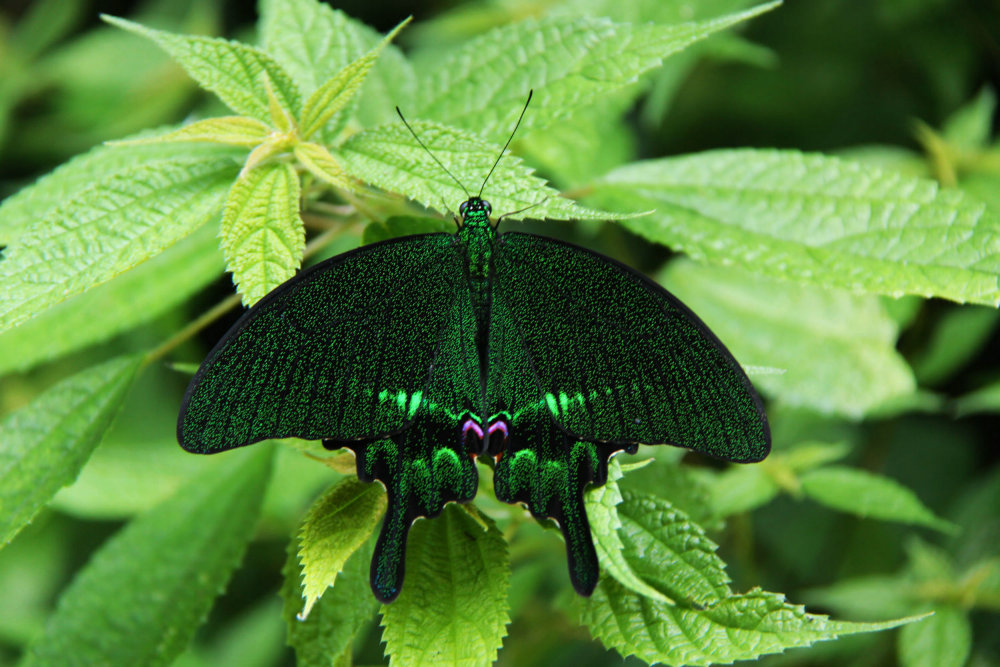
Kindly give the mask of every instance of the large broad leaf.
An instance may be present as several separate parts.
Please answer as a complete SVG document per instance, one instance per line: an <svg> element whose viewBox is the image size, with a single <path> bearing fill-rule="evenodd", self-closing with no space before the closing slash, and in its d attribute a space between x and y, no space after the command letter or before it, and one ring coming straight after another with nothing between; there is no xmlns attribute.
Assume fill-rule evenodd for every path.
<svg viewBox="0 0 1000 667"><path fill-rule="evenodd" d="M169 665L184 650L238 563L253 533L269 476L272 450L265 445L231 456L233 465L223 472L216 469L193 480L168 501L128 524L99 550L64 593L44 633L29 649L24 665L104 664L115 665Z"/></svg>
<svg viewBox="0 0 1000 667"><path fill-rule="evenodd" d="M135 165L96 182L50 211L17 239L17 243L7 249L0 264L0 281L5 286L0 298L0 331L5 330L148 259L187 235L217 213L229 183L237 173L234 163L228 158L205 159L193 156Z"/></svg>
<svg viewBox="0 0 1000 667"><path fill-rule="evenodd" d="M134 327L151 321L187 299L222 274L224 269L215 230L212 225L205 225L194 234L153 259L118 276L109 282L83 293L0 335L0 375L13 371L22 371L59 356L111 338Z"/></svg>
<svg viewBox="0 0 1000 667"><path fill-rule="evenodd" d="M298 175L289 163L270 163L255 168L240 176L229 191L223 213L220 236L228 270L232 273L245 305L250 306L276 287L293 276L300 265L305 246L305 233L299 214L300 183Z"/></svg>
<svg viewBox="0 0 1000 667"><path fill-rule="evenodd" d="M413 129L450 172L464 184L464 190L441 169L401 123L382 126L355 135L341 146L340 153L347 171L360 179L388 190L402 193L427 207L453 214L472 191L476 192L496 161L501 145L490 144L463 130L433 123L413 122ZM529 210L507 216L511 219L531 218L570 219L608 219L612 214L578 206L547 186L518 157L508 156L499 161L483 193L483 197L490 202L495 216L505 215L530 206Z"/></svg>
<svg viewBox="0 0 1000 667"><path fill-rule="evenodd" d="M402 592L396 601L383 607L383 636L391 665L407 666L440 665L489 666L495 660L509 621L507 595L510 574L505 540L493 522L481 516L474 518L458 504L448 504L440 517L429 520L418 520L411 530L406 556L406 575Z"/></svg>
<svg viewBox="0 0 1000 667"><path fill-rule="evenodd" d="M267 90L269 85L282 107L294 116L299 114L301 102L295 83L279 64L265 52L245 44L218 38L177 34L149 28L121 18L103 16L104 20L116 26L152 40L171 55L201 86L213 92L235 112L266 122L271 120Z"/></svg>
<svg viewBox="0 0 1000 667"><path fill-rule="evenodd" d="M972 640L972 630L967 611L951 604L941 604L933 608L934 615L917 624L907 626L901 631L899 639L899 658L901 667L961 667L965 664L971 650Z"/></svg>
<svg viewBox="0 0 1000 667"><path fill-rule="evenodd" d="M133 357L121 357L85 370L57 384L40 395L29 405L7 416L0 424L0 544L7 544L61 488L74 480L112 421L139 366L140 359Z"/></svg>
<svg viewBox="0 0 1000 667"><path fill-rule="evenodd" d="M636 163L615 169L595 184L593 203L624 211L656 210L652 215L624 222L625 226L641 236L711 262L739 265L750 271L795 281L890 295L917 294L992 305L1000 304L1000 221L979 204L952 190L940 190L936 183L833 158L790 151L744 149L715 151Z"/></svg>
<svg viewBox="0 0 1000 667"><path fill-rule="evenodd" d="M664 58L710 35L775 7L778 3L770 3L742 12L702 21L669 25L614 23L605 19L556 17L539 20L531 19L497 29L467 42L442 58L422 76L418 88L421 94L413 115L437 120L479 132L486 136L509 133L523 105L528 90L534 88L538 94L523 122L525 129L547 127L568 116L574 109L591 105L603 100L608 94L635 81L640 74L660 65Z"/></svg>
<svg viewBox="0 0 1000 667"><path fill-rule="evenodd" d="M857 623L833 621L824 616L809 614L800 606L790 604L780 595L756 589L746 594L732 595L706 607L672 606L649 600L630 592L613 579L604 578L591 599L575 601L580 621L604 644L625 656L634 655L649 663L692 666L730 663L737 660L748 660L844 635L885 629L906 623L908 619L879 623Z"/></svg>
<svg viewBox="0 0 1000 667"><path fill-rule="evenodd" d="M805 406L824 412L858 418L888 400L909 395L916 389L912 372L895 348L898 326L888 315L878 298L759 277L737 270L703 265L688 261L673 261L660 276L663 284L696 312L744 364L786 368L786 373L754 376L753 381L761 390L793 405Z"/></svg>

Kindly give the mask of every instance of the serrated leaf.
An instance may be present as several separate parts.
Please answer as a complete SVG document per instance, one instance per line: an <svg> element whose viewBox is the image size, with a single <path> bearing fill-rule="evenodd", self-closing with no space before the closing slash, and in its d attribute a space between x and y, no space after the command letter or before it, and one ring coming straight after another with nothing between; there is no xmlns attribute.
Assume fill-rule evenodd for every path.
<svg viewBox="0 0 1000 667"><path fill-rule="evenodd" d="M309 142L297 144L293 150L296 159L312 174L323 181L335 187L350 191L356 190L356 186L345 173L342 167L335 157L323 146L316 143Z"/></svg>
<svg viewBox="0 0 1000 667"><path fill-rule="evenodd" d="M385 512L387 502L384 490L380 485L362 482L355 477L346 477L338 482L319 500L313 505L304 521L299 534L299 557L302 564L304 606L300 615L300 619L306 619L314 605L327 588L334 586L338 575L351 555L367 542L379 520Z"/></svg>
<svg viewBox="0 0 1000 667"><path fill-rule="evenodd" d="M260 29L265 49L275 57L297 81L304 95L310 95L324 82L380 42L382 35L341 11L315 0L262 0ZM390 44L375 64L356 100L358 117L367 125L392 120L394 105L405 103L413 98L416 78L411 64L397 47Z"/></svg>
<svg viewBox="0 0 1000 667"><path fill-rule="evenodd" d="M855 623L830 620L825 616L806 613L803 607L787 603L782 595L755 589L747 593L727 597L715 604L702 608L666 605L644 599L629 592L613 579L604 579L591 599L576 601L580 620L605 646L616 649L622 656L634 655L647 662L694 666L730 663L737 660L746 660L850 634L888 629L912 621L908 619L878 623Z"/></svg>
<svg viewBox="0 0 1000 667"><path fill-rule="evenodd" d="M300 126L301 136L307 140L324 127L334 114L342 110L358 92L382 51L411 19L407 18L386 35L378 45L346 66L317 89L308 99L303 108Z"/></svg>
<svg viewBox="0 0 1000 667"><path fill-rule="evenodd" d="M703 530L665 500L649 494L623 490L623 502L617 507L622 523L619 533L625 546L625 555L635 573L673 600L702 605L715 603L729 594L729 578L725 571L725 565L716 554L717 545L707 538Z"/></svg>
<svg viewBox="0 0 1000 667"><path fill-rule="evenodd" d="M4 251L4 259L0 264L0 280L6 288L0 296L0 331L8 329L79 293L104 282L155 255L190 233L216 214L220 207L227 186L235 174L235 165L227 158L206 159L195 157L186 159L178 158L132 166L93 183L91 187L79 189L73 198L59 203Z"/></svg>
<svg viewBox="0 0 1000 667"><path fill-rule="evenodd" d="M152 40L171 55L200 86L213 92L236 113L253 117L266 123L271 121L266 87L269 81L283 107L295 117L299 116L301 103L295 83L279 64L265 52L245 44L218 38L178 34L152 29L124 19L102 15L103 20L116 26Z"/></svg>
<svg viewBox="0 0 1000 667"><path fill-rule="evenodd" d="M612 459L608 467L608 479L604 485L590 489L584 496L586 514L589 521L595 549L602 568L606 574L615 578L629 589L643 596L672 605L672 600L655 588L646 583L634 572L625 555L625 546L619 534L622 524L616 508L622 501L622 495L617 482L624 476L616 459Z"/></svg>
<svg viewBox="0 0 1000 667"><path fill-rule="evenodd" d="M304 229L299 214L300 187L298 177L293 167L285 162L262 165L243 174L230 189L224 208L220 233L226 263L245 305L250 306L280 284L293 276L300 265L305 245Z"/></svg>
<svg viewBox="0 0 1000 667"><path fill-rule="evenodd" d="M699 315L742 362L786 368L786 374L754 376L754 385L791 405L806 406L822 412L858 418L888 400L910 394L916 389L912 372L895 348L898 328L877 298L763 278L742 271L682 261L671 262L660 276L661 282Z"/></svg>
<svg viewBox="0 0 1000 667"><path fill-rule="evenodd" d="M938 605L933 608L934 614L920 622L903 628L899 636L899 658L901 667L961 667L965 664L971 650L972 638L972 628L966 611L951 605Z"/></svg>
<svg viewBox="0 0 1000 667"><path fill-rule="evenodd" d="M139 366L140 359L135 357L119 357L80 372L64 380L42 393L29 405L5 417L0 424L0 520L0 546L6 545L45 505L59 489L74 480L111 423Z"/></svg>
<svg viewBox="0 0 1000 667"><path fill-rule="evenodd" d="M194 479L169 500L131 522L101 547L62 595L43 635L29 648L23 665L107 664L116 665L169 665L184 650L240 559L253 533L269 476L272 450L263 445L231 457L234 464L223 471L213 470Z"/></svg>
<svg viewBox="0 0 1000 667"><path fill-rule="evenodd" d="M206 225L193 234L154 258L120 275L108 282L58 305L0 335L0 375L14 371L22 371L59 356L111 338L136 326L150 322L196 293L223 273L224 267L217 246L216 234L211 225Z"/></svg>
<svg viewBox="0 0 1000 667"><path fill-rule="evenodd" d="M593 202L599 205L633 211L655 209L654 214L623 222L628 229L652 241L686 252L696 259L741 266L749 271L790 280L895 296L912 294L994 305L1000 304L1000 221L979 204L952 190L941 190L936 183L825 156L792 151L741 149L710 151L698 154L639 162L616 169L595 183Z"/></svg>
<svg viewBox="0 0 1000 667"><path fill-rule="evenodd" d="M746 11L704 21L669 25L613 23L607 19L591 18L553 17L540 20L531 19L496 29L470 40L438 60L434 69L427 69L417 85L420 94L415 111L417 115L476 131L485 136L510 132L529 89L535 88L536 100L523 122L524 130L545 128L566 117L574 110L599 102L612 92L636 80L640 74L660 65L666 57L705 37L774 8L779 3L768 3ZM483 72L489 72L488 84L484 85Z"/></svg>
<svg viewBox="0 0 1000 667"><path fill-rule="evenodd" d="M141 173L147 169L150 163L167 162L196 158L206 161L239 155L233 149L217 145L162 144L158 145L121 144L111 145L96 146L88 152L77 156L0 203L0 245L12 245L18 237L60 205L77 198L81 193L94 187L96 174L103 181L108 181L121 172L127 179L137 170ZM140 141L163 133L155 130L138 133L126 140Z"/></svg>
<svg viewBox="0 0 1000 667"><path fill-rule="evenodd" d="M865 517L911 524L923 525L947 532L955 530L952 524L934 515L913 492L891 479L862 470L840 466L828 466L807 472L800 478L802 491L811 498L831 508Z"/></svg>
<svg viewBox="0 0 1000 667"><path fill-rule="evenodd" d="M243 116L225 116L203 119L183 126L171 132L146 138L109 142L113 145L127 145L172 142L208 142L252 148L266 140L272 131L268 125L256 119Z"/></svg>
<svg viewBox="0 0 1000 667"><path fill-rule="evenodd" d="M401 193L429 208L452 214L468 196L433 160L401 123L382 126L354 135L339 148L347 171L358 178L387 190ZM494 215L512 219L606 219L613 216L609 213L579 206L548 187L517 156L505 156L498 164L482 196L492 204ZM410 123L421 139L452 173L474 192L496 162L500 146L494 146L465 131L433 123L417 121ZM532 208L518 214L513 211L538 204Z"/></svg>
<svg viewBox="0 0 1000 667"><path fill-rule="evenodd" d="M288 628L288 644L295 649L297 664L303 667L331 667L340 655L349 650L352 641L363 625L375 615L379 605L369 588L369 563L372 553L371 543L364 544L348 558L334 586L319 599L307 618L300 619L303 595L296 543L294 539L289 544L288 558L283 569L284 582L281 591L284 604L282 614Z"/></svg>
<svg viewBox="0 0 1000 667"><path fill-rule="evenodd" d="M461 506L453 503L446 506L441 516L431 520L417 520L411 529L406 554L406 574L402 593L393 603L382 607L383 638L391 666L452 665L491 665L495 660L509 621L507 596L510 575L506 542L494 523L487 518L475 519Z"/></svg>

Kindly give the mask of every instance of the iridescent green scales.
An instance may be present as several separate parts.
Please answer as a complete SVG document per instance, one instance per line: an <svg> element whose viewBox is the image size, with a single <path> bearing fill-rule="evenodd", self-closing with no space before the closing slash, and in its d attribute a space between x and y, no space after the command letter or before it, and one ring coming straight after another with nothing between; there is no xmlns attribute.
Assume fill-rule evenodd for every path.
<svg viewBox="0 0 1000 667"><path fill-rule="evenodd" d="M523 233L497 234L489 219L490 204L474 196L461 206L462 220L457 233L410 236L364 247L313 267L284 284L247 312L208 356L187 391L178 424L178 441L191 452L212 453L274 437L321 439L328 448L349 447L356 453L359 478L382 481L388 491L389 507L372 561L371 585L378 599L389 602L401 592L407 532L414 518L437 516L447 502L472 500L478 487L476 457L494 457L494 485L499 500L525 504L534 516L555 518L566 540L571 581L581 594L590 594L598 580L598 564L583 503L585 488L606 482L608 460L616 451L634 452L639 443L670 443L734 461L759 461L769 452L770 438L762 404L736 361L698 318L653 281L606 257L565 243Z"/></svg>

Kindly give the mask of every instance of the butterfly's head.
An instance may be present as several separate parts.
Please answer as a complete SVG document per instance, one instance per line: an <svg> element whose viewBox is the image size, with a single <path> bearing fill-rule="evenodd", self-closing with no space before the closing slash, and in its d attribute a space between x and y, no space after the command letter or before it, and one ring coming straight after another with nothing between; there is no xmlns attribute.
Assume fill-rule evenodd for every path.
<svg viewBox="0 0 1000 667"><path fill-rule="evenodd" d="M459 208L459 213L462 219L463 226L485 228L490 227L490 216L492 209L490 203L475 195L462 203Z"/></svg>

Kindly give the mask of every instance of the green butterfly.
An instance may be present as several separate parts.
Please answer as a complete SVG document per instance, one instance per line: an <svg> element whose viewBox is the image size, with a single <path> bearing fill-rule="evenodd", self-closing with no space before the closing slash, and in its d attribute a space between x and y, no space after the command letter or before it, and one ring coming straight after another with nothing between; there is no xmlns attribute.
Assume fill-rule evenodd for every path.
<svg viewBox="0 0 1000 667"><path fill-rule="evenodd" d="M733 462L761 461L770 451L770 430L760 399L735 358L695 314L651 279L608 257L564 242L522 232L499 233L481 191L460 205L456 232L415 235L364 246L311 267L272 291L243 315L211 351L188 387L178 421L178 441L189 452L214 453L272 438L321 439L328 449L347 447L355 451L359 479L382 481L388 493L388 509L372 560L371 587L378 600L393 601L402 588L407 534L416 517L436 517L449 501L472 501L477 489L477 456L493 462L495 495L506 503L524 503L536 518L554 518L565 537L570 578L579 594L589 595L597 584L599 568L582 497L587 486L606 483L608 459L618 451L634 453L639 444L671 443Z"/></svg>

